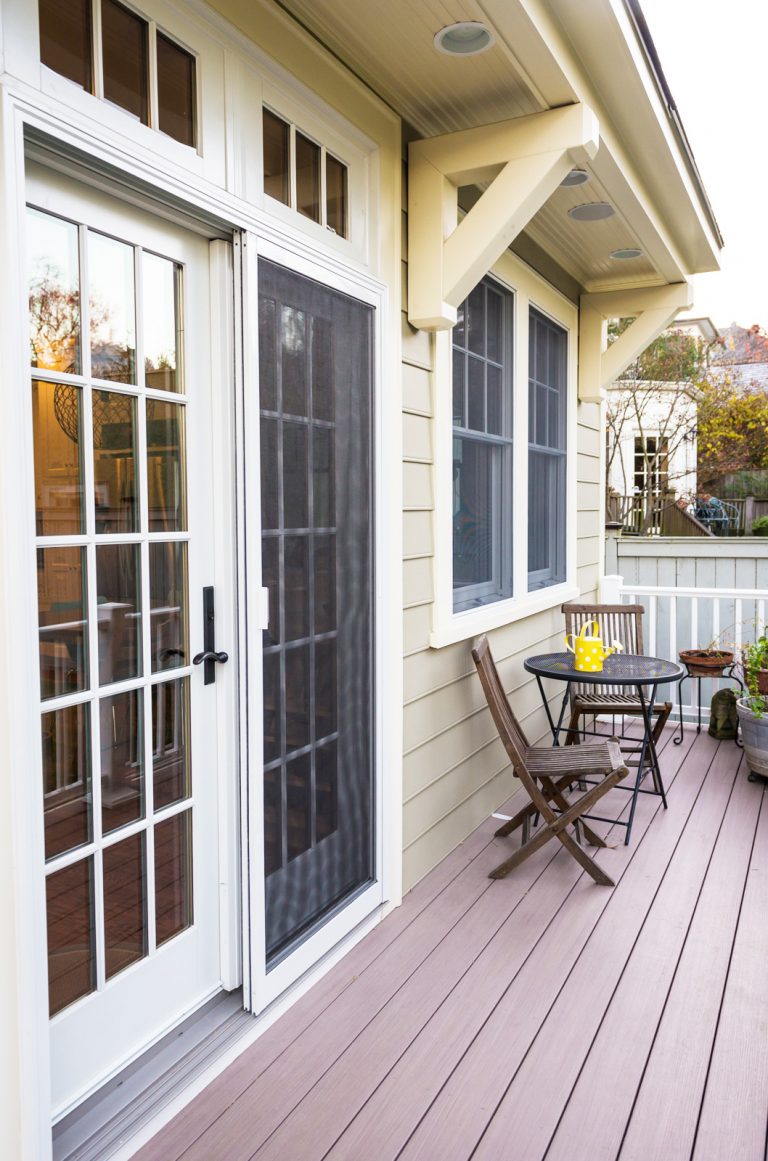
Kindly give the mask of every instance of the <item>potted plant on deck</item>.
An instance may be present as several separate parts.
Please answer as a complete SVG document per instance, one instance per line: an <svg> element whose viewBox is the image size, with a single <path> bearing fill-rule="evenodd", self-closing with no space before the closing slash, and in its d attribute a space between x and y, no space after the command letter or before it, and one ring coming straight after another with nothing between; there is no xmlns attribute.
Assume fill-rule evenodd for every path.
<svg viewBox="0 0 768 1161"><path fill-rule="evenodd" d="M717 677L722 676L723 672L731 667L734 661L734 652L719 647L714 641L701 648L683 650L679 652L679 661L686 666L690 676L699 677Z"/></svg>
<svg viewBox="0 0 768 1161"><path fill-rule="evenodd" d="M737 702L737 711L741 728L746 760L750 770L749 779L768 778L768 635L765 631L753 644L746 645L741 653L746 692Z"/></svg>

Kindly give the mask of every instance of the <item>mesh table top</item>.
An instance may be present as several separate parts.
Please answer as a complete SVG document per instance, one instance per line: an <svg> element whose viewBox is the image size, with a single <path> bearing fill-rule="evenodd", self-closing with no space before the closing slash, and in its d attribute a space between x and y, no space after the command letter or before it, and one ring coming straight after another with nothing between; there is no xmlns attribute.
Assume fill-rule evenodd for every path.
<svg viewBox="0 0 768 1161"><path fill-rule="evenodd" d="M603 669L598 672L575 670L573 655L567 651L534 656L524 661L524 668L529 672L545 677L588 684L615 685L653 685L674 682L685 676L686 671L683 665L662 659L642 655L614 654L605 659Z"/></svg>

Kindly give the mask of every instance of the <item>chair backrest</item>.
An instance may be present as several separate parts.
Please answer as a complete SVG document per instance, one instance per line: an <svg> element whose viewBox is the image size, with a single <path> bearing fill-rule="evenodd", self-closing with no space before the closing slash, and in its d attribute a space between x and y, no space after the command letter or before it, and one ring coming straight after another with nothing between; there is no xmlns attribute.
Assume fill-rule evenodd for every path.
<svg viewBox="0 0 768 1161"><path fill-rule="evenodd" d="M491 714L508 756L518 777L524 771L527 775L526 756L529 746L525 734L511 709L490 650L488 639L483 634L472 649L472 654Z"/></svg>
<svg viewBox="0 0 768 1161"><path fill-rule="evenodd" d="M615 641L621 642L625 654L643 655L644 651L643 636L643 624L644 606L637 604L598 605L594 604L566 603L561 608L565 618L566 635L573 634L578 635L585 623L596 620L600 628L599 635L607 647ZM615 687L592 685L572 687L572 693L587 691L592 694L603 694L607 692L615 692Z"/></svg>

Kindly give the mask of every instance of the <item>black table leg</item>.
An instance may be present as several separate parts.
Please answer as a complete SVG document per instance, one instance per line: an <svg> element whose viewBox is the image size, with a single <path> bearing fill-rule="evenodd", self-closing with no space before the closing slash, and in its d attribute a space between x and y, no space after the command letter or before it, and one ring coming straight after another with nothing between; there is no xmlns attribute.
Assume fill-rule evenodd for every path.
<svg viewBox="0 0 768 1161"><path fill-rule="evenodd" d="M553 739L553 746L559 746L559 733L561 729L564 718L566 707L569 701L570 681L566 682L566 689L563 697L558 721L556 726L552 716L540 676L535 674L540 694L544 707Z"/></svg>
<svg viewBox="0 0 768 1161"><path fill-rule="evenodd" d="M640 752L637 775L626 830L625 845L629 844L639 790L645 771L646 756L650 757L650 765L655 789L661 796L664 809L668 808L657 753L653 736L652 719L650 709L655 703L657 694L657 685L651 686L648 704L644 696L642 686L638 685L637 690L642 712L644 727L644 734Z"/></svg>
<svg viewBox="0 0 768 1161"><path fill-rule="evenodd" d="M684 726L683 717L682 688L683 683L689 675L687 674L680 679L678 686L679 708L679 726L676 735L673 739L673 744L678 745L682 744L684 735L683 724Z"/></svg>

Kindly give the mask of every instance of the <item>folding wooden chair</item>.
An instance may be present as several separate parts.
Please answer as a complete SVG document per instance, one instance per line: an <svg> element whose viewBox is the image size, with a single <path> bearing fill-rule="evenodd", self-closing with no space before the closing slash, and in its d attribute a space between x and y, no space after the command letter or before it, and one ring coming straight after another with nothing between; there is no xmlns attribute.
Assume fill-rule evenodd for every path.
<svg viewBox="0 0 768 1161"><path fill-rule="evenodd" d="M596 620L600 629L599 634L605 645L612 645L615 640L622 644L624 654L642 655L644 651L643 642L643 615L645 611L643 605L599 605L568 603L561 605L565 619L566 635L579 633L584 624ZM571 686L570 701L571 714L566 737L566 746L580 741L579 720L582 716L605 714L625 714L642 717L641 703L631 688L618 689L609 685L580 685L575 683ZM653 742L657 742L673 708L673 702L656 702L648 708L651 717L656 716L652 732Z"/></svg>
<svg viewBox="0 0 768 1161"><path fill-rule="evenodd" d="M489 878L501 878L552 838L557 838L598 884L613 886L615 882L585 853L580 844L579 827L591 846L606 847L606 843L587 826L582 817L609 790L628 774L628 768L623 765L619 746L614 738L571 748L530 746L510 707L493 660L487 638L483 635L471 651L493 719L513 768L531 801L510 820L496 831L496 836L506 836L519 826L523 829L523 846L492 871ZM591 783L575 800L569 801L564 794L587 775L600 781ZM541 815L541 824L529 838L530 820ZM568 830L573 825L575 837Z"/></svg>

